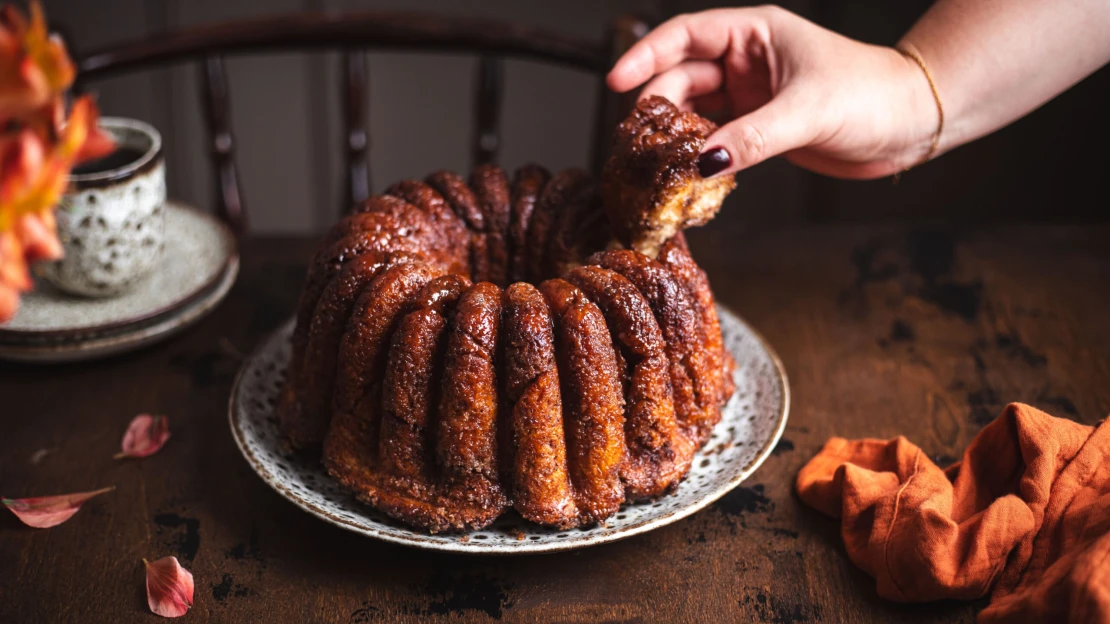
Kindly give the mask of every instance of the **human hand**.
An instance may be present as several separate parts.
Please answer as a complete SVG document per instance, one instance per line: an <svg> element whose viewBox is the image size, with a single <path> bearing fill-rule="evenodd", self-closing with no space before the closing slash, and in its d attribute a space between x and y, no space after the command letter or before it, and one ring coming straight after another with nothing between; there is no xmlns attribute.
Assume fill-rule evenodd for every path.
<svg viewBox="0 0 1110 624"><path fill-rule="evenodd" d="M779 7L720 9L675 17L650 32L619 59L607 78L608 86L621 93L648 82L639 96L662 95L681 107L725 122L707 141L699 163L703 176L729 174L781 154L794 164L819 173L842 178L870 179L894 174L916 163L929 150L938 122L938 112L926 78L915 62L894 49L861 43L820 27Z"/></svg>

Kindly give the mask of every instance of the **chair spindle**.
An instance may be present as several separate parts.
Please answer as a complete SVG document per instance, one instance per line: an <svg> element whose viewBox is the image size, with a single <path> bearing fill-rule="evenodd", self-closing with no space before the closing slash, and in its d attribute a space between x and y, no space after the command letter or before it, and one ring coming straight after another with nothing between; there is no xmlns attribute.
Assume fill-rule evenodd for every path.
<svg viewBox="0 0 1110 624"><path fill-rule="evenodd" d="M596 110L595 129L591 159L591 170L599 176L609 154L611 137L617 125L635 106L638 90L634 90L621 94L612 93L604 82L608 70L628 49L649 32L650 26L642 20L629 16L619 16L608 30L606 40L607 44L608 64L601 74L599 89L599 103Z"/></svg>
<svg viewBox="0 0 1110 624"><path fill-rule="evenodd" d="M475 166L496 161L500 145L500 118L503 87L503 62L500 58L489 56L481 56L479 62L477 78L475 108L476 120L473 141L473 157Z"/></svg>
<svg viewBox="0 0 1110 624"><path fill-rule="evenodd" d="M210 156L217 183L216 209L238 237L246 233L248 224L241 196L239 177L235 159L235 142L231 124L230 98L225 65L222 56L211 54L205 56L203 64L200 68L204 117L210 138Z"/></svg>
<svg viewBox="0 0 1110 624"><path fill-rule="evenodd" d="M356 205L366 200L370 195L369 146L369 135L367 123L368 111L368 70L365 50L360 49L346 48L343 55L344 83L343 112L345 123L346 155L346 165L348 180L345 196L344 212L351 210Z"/></svg>

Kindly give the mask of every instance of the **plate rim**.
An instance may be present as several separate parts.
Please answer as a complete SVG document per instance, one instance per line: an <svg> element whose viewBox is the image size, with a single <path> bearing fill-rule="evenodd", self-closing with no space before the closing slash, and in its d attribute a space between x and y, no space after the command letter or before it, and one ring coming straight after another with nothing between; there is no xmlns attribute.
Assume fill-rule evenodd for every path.
<svg viewBox="0 0 1110 624"><path fill-rule="evenodd" d="M236 415L236 399L249 365L278 334L296 321L291 317L266 335L241 365L233 382L228 401L228 419L233 439L241 454L258 477L287 501L306 512L334 526L377 540L420 549L471 555L509 556L543 554L570 551L619 541L649 532L688 517L706 508L733 490L754 473L771 454L784 432L789 416L791 401L790 386L785 367L777 353L763 335L729 307L718 303L718 307L731 315L749 331L769 357L777 373L775 377L783 396L782 407L777 416L778 421L774 431L752 460L725 484L691 504L622 531L597 536L586 542L575 541L530 545L526 542L519 548L504 549L492 545L484 546L474 541L422 542L417 539L423 535L411 529L414 538L400 537L367 529L312 506L303 501L287 488L279 483L247 446Z"/></svg>
<svg viewBox="0 0 1110 624"><path fill-rule="evenodd" d="M228 226L216 216L184 202L170 199L164 204L168 210L178 210L191 213L214 225L219 232L224 252L224 259L210 278L191 291L162 306L125 319L120 319L83 327L40 330L30 329L14 329L0 325L0 342L5 345L50 347L64 343L82 343L90 339L102 339L122 334L145 326L157 324L174 313L193 304L202 299L224 278L230 264L239 258L238 242Z"/></svg>
<svg viewBox="0 0 1110 624"><path fill-rule="evenodd" d="M224 301L236 282L240 268L240 260L237 254L230 258L228 263L218 275L218 280L211 284L195 299L173 310L152 322L139 325L132 330L94 336L86 340L33 344L0 344L0 360L43 365L77 362L120 354L148 345L184 330L205 317Z"/></svg>

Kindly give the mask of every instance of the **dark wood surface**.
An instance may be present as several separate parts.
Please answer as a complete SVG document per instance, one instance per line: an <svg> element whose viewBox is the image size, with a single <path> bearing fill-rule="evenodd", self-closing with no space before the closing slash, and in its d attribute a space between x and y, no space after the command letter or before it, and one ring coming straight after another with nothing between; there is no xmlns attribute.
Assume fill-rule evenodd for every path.
<svg viewBox="0 0 1110 624"><path fill-rule="evenodd" d="M0 365L0 494L11 497L60 493L116 485L116 491L94 500L66 524L47 530L26 529L8 512L0 512L0 622L154 622L145 606L142 559L175 554L196 576L196 605L183 621L244 622L546 621L559 622L889 621L970 623L983 602L903 606L879 601L869 578L846 561L836 523L800 505L791 488L797 470L830 435L892 437L903 433L943 463L956 458L974 434L1009 401L1025 401L1064 417L1092 424L1110 412L1110 259L1108 227L967 229L842 226L731 231L713 226L692 233L691 241L721 300L745 316L779 352L789 374L794 399L785 436L773 455L748 481L711 507L685 520L633 539L570 553L512 558L448 556L379 543L320 522L279 497L252 473L231 440L225 415L229 389L242 357L292 312L311 240L247 240L243 272L229 299L210 317L180 336L140 352L94 363L47 367ZM174 435L161 453L141 461L113 461L128 419L143 411L169 415ZM41 448L50 451L35 464L30 460Z"/></svg>

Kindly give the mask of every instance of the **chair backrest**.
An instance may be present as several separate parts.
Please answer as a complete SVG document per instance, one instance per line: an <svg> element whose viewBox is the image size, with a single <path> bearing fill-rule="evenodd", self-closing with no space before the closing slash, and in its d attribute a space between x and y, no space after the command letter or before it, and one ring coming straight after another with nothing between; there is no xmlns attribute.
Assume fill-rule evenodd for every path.
<svg viewBox="0 0 1110 624"><path fill-rule="evenodd" d="M209 143L209 155L215 175L217 212L238 235L246 231L248 218L239 183L234 134L231 123L229 87L223 58L229 54L337 48L343 52L341 95L345 132L346 208L368 197L370 186L366 51L371 50L431 51L478 54L479 59L475 93L475 125L472 137L472 153L477 164L495 161L501 143L499 131L503 79L502 58L521 57L572 67L594 74L601 81L616 58L649 30L645 22L631 17L620 17L611 25L603 42L583 40L499 20L397 12L357 12L353 13L303 13L279 15L199 26L78 56L78 91L90 79L150 66L185 61L197 61L200 71L200 94ZM631 95L614 95L601 84L590 165L597 172L603 164L611 131L633 104Z"/></svg>

